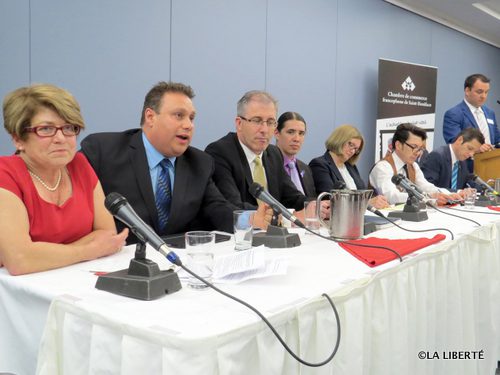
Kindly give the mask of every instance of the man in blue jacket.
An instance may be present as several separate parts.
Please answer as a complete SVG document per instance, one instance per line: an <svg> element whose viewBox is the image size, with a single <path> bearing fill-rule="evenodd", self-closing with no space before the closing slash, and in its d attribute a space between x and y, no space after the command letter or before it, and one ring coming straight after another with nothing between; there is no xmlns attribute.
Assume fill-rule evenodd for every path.
<svg viewBox="0 0 500 375"><path fill-rule="evenodd" d="M467 128L474 128L479 129L485 138L485 143L480 147L480 152L489 151L500 144L500 132L494 111L485 106L490 87L490 80L485 76L481 74L473 74L466 78L464 85L464 91L465 97L463 101L454 107L445 112L443 126L443 134L444 138L447 143L453 143L461 131Z"/></svg>

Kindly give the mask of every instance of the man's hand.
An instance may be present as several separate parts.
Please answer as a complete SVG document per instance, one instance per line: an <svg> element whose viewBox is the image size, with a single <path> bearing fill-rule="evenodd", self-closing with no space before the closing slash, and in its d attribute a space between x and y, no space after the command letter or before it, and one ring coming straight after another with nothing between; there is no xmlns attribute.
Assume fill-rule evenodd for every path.
<svg viewBox="0 0 500 375"><path fill-rule="evenodd" d="M481 153L493 150L494 148L494 146L490 144L486 144L486 143L482 145L481 144L479 151Z"/></svg>

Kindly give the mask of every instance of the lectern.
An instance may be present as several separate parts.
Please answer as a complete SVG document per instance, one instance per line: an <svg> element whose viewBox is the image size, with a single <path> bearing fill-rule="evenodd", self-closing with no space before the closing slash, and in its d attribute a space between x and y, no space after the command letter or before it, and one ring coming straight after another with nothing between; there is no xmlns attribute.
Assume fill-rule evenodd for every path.
<svg viewBox="0 0 500 375"><path fill-rule="evenodd" d="M476 154L474 157L474 173L484 180L484 181L488 181L490 179L500 178L500 149L494 149L494 150L482 153Z"/></svg>

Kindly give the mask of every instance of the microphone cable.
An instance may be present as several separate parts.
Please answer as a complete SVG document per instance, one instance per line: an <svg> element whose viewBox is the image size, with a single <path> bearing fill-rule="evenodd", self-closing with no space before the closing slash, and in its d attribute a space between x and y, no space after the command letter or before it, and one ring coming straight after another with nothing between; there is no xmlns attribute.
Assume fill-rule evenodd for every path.
<svg viewBox="0 0 500 375"><path fill-rule="evenodd" d="M337 352L340 344L341 332L340 320L338 312L331 298L325 293L322 294L328 301L334 311L337 327L337 339L332 353L323 361L316 363L309 362L302 359L290 349L290 348L265 316L258 310L250 304L220 289L192 271L180 262L179 266L185 271L199 280L219 293L239 303L248 308L258 315L267 326L290 355L300 363L310 367L319 367L325 365L333 359Z"/></svg>
<svg viewBox="0 0 500 375"><path fill-rule="evenodd" d="M500 215L500 212L481 212L469 210L453 208L448 208L451 210L456 211L469 213L484 214L496 215Z"/></svg>
<svg viewBox="0 0 500 375"><path fill-rule="evenodd" d="M435 209L439 212L446 214L450 216L452 216L465 220L469 221L475 224L480 227L481 225L481 224L474 220L464 217L446 212L442 210L437 208L437 206L430 206Z"/></svg>
<svg viewBox="0 0 500 375"><path fill-rule="evenodd" d="M319 367L331 361L337 352L339 347L341 334L340 320L337 309L329 296L325 293L322 294L328 301L332 307L335 315L337 326L337 340L333 350L326 360L317 363L313 363L303 360L291 350L271 324L257 309L248 303L221 290L211 283L202 278L185 266L175 252L171 251L162 239L156 234L154 230L141 219L123 196L118 193L110 193L105 200L105 206L112 215L121 221L130 228L132 232L138 236L144 243L148 243L159 252L170 262L180 267L185 271L205 284L221 294L245 306L256 313L265 323L292 357L302 364L312 367Z"/></svg>
<svg viewBox="0 0 500 375"><path fill-rule="evenodd" d="M396 256L399 260L401 263L403 261L402 256L395 250L391 248L385 246L375 245L368 245L355 243L347 241L340 241L330 237L321 235L322 234L317 233L310 229L304 226L303 228L309 232L324 239L326 239L332 241L336 243L342 243L354 246L370 248L376 248L386 250L396 255Z"/></svg>
<svg viewBox="0 0 500 375"><path fill-rule="evenodd" d="M378 210L375 211L371 211L374 213L378 216L383 218L385 219L397 227L405 231L418 233L420 232L441 231L447 231L449 234L450 232L451 240L454 240L454 235L452 231L446 228L442 228L422 229L409 229L401 226L395 222L395 221L384 215Z"/></svg>

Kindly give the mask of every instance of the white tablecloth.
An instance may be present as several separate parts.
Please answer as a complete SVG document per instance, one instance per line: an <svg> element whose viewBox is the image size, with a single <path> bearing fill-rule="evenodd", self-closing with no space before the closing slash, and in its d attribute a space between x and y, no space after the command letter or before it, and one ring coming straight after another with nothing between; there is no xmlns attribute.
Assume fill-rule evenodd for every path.
<svg viewBox="0 0 500 375"><path fill-rule="evenodd" d="M333 312L321 294L326 293L333 297L341 317L342 337L338 354L327 366L311 368L298 364L281 346L269 330L252 311L212 291L194 291L187 288L155 301L138 301L93 289L97 277L90 271L101 270L110 271L126 267L134 249L128 248L114 256L53 271L12 278L0 269L1 316L0 371L11 371L20 375L33 373L44 320L47 319L38 357L38 374L343 374L464 374L493 374L500 355L500 222L487 223L497 218L492 215L468 214L485 225L476 229L473 224L438 213L430 213L430 221L403 225L417 228L444 227L452 229L458 238L454 241L448 240L415 253L400 264L396 261L374 268L364 265L334 243L309 236L302 236L303 246L285 250L269 250L269 256L290 255L290 265L287 275L249 281L236 285L223 285L223 289L251 303L267 316L294 351L310 362L322 361L332 350L337 334ZM431 237L436 233L413 234L394 229L386 229L372 235L388 238ZM444 360L447 353L481 351L483 360ZM163 270L171 265L157 253L148 248L148 258L157 261ZM217 252L229 252L232 243L218 245ZM418 359L422 350L427 359Z"/></svg>

